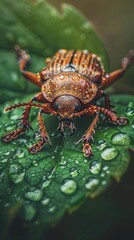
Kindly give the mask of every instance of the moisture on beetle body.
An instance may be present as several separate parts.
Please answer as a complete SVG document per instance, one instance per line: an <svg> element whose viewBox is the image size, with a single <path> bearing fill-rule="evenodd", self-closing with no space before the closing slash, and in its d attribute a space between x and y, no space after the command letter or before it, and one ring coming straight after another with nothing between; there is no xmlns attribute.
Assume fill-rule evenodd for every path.
<svg viewBox="0 0 134 240"><path fill-rule="evenodd" d="M122 125L127 124L127 119L124 117L118 117L112 109L108 95L103 91L124 74L128 68L134 61L134 52L132 49L124 59L123 57L121 69L115 71L111 73L106 73L99 56L86 50L70 50L62 49L56 52L54 56L46 59L46 67L36 74L25 70L25 68L30 59L30 57L25 50L22 50L18 45L15 47L19 64L20 70L25 78L40 88L39 92L32 99L25 103L16 104L5 109L5 111L16 109L14 108L25 107L18 128L7 134L3 135L2 140L5 142L9 142L25 132L28 128L32 128L29 123L30 108L35 107L39 108L38 116L39 128L39 133L37 137L38 141L33 146L29 148L29 153L35 154L40 151L45 143L51 144L42 116L43 113L53 114L59 117L59 124L58 129L63 136L66 128L70 129L70 133L73 134L75 130L74 119L85 114L94 115L94 119L83 136L78 141L76 144L83 143L83 152L84 156L89 157L93 155L90 140L92 140L94 132L100 117L100 113L103 113L108 120L117 125ZM105 97L105 107L96 106L96 100Z"/></svg>

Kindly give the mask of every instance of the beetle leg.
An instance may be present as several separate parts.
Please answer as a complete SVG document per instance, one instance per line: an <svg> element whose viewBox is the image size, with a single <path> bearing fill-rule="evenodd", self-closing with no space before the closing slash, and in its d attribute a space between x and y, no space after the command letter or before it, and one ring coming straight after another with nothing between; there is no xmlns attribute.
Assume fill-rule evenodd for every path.
<svg viewBox="0 0 134 240"><path fill-rule="evenodd" d="M110 110L115 107L112 105L111 104L110 98L109 98L108 94L103 91L104 90L99 90L95 98L95 100L99 99L103 97L105 98L105 107L109 110Z"/></svg>
<svg viewBox="0 0 134 240"><path fill-rule="evenodd" d="M30 57L26 51L21 49L20 46L16 45L15 48L17 54L17 58L19 63L19 67L21 72L25 78L32 82L34 84L40 87L41 87L41 84L40 75L38 72L37 74L27 71L24 70L26 66L30 61Z"/></svg>
<svg viewBox="0 0 134 240"><path fill-rule="evenodd" d="M7 111L17 108L18 108L22 106L25 106L25 108L22 115L18 120L22 120L21 121L18 125L17 123L17 128L18 126L22 126L22 127L11 132L7 134L3 135L2 140L5 142L9 142L14 139L18 137L21 133L24 133L27 129L31 128L30 129L33 130L32 127L31 127L28 118L29 120L30 111L32 106L32 102L35 101L42 102L43 100L43 94L41 93L39 93L35 95L28 103L24 105L23 103L21 104L17 104L13 106L9 107L8 107L4 110Z"/></svg>
<svg viewBox="0 0 134 240"><path fill-rule="evenodd" d="M18 118L22 120L21 121L17 126L20 126L21 124L22 127L11 132L7 134L3 135L2 140L2 141L6 142L10 142L12 140L16 138L22 133L24 133L29 127L32 131L32 127L30 125L28 120L30 112L31 106L32 99L31 102L30 100L28 104L27 102L27 106L25 108L21 118Z"/></svg>
<svg viewBox="0 0 134 240"><path fill-rule="evenodd" d="M109 120L113 123L117 125L124 125L128 123L128 120L124 117L118 117L114 111L109 110L105 108L94 105L90 105L87 109L85 109L80 112L74 114L75 117L80 117L82 115L90 113L88 114L100 113L98 112L105 114L106 118L107 116Z"/></svg>
<svg viewBox="0 0 134 240"><path fill-rule="evenodd" d="M46 129L43 118L42 119L42 115L43 109L41 109L38 114L39 128L39 135L35 138L40 138L40 140L31 147L29 148L29 152L33 154L35 154L42 149L43 145L46 143L48 143L51 147L51 143L47 132Z"/></svg>
<svg viewBox="0 0 134 240"><path fill-rule="evenodd" d="M109 74L105 74L105 75L102 79L102 84L101 89L105 89L111 85L113 83L120 77L125 73L128 68L134 61L134 50L131 50L128 54L127 56L122 59L122 68L113 72L108 75Z"/></svg>
<svg viewBox="0 0 134 240"><path fill-rule="evenodd" d="M93 135L95 132L95 128L97 124L98 120L99 122L99 117L97 113L96 114L96 115L94 119L84 135L82 137L76 144L76 145L80 143L81 141L83 144L83 150L84 156L91 158L89 157L94 155L93 154L91 147L89 143L90 138L91 139L93 140Z"/></svg>

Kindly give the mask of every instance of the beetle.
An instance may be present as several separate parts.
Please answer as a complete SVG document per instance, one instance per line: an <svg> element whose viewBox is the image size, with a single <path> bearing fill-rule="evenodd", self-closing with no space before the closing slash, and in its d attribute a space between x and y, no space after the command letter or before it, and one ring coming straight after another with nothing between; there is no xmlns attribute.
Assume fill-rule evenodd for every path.
<svg viewBox="0 0 134 240"><path fill-rule="evenodd" d="M59 117L59 124L58 128L60 133L64 136L65 129L69 128L72 134L75 132L74 118L82 116L83 114L94 115L94 119L83 136L81 138L76 144L83 143L83 155L90 158L93 154L90 142L93 137L97 123L99 123L100 113L103 113L108 120L117 125L122 125L127 124L128 120L124 117L118 117L112 109L109 96L103 91L124 74L128 68L134 61L134 50L129 51L128 55L124 58L123 57L121 68L111 73L106 73L100 58L95 54L92 53L87 50L70 50L62 49L57 51L53 57L46 59L46 66L40 72L36 74L25 70L26 66L30 60L30 56L26 51L21 49L17 44L15 48L20 70L24 77L39 87L41 91L35 95L32 99L25 103L16 104L5 108L5 112L11 110L21 107L25 107L18 128L11 132L2 136L2 140L5 142L9 142L17 137L31 127L28 120L31 108L35 106L39 108L38 116L39 130L38 141L33 146L29 148L29 153L35 154L42 149L43 145L47 142L51 147L51 143L42 117L42 113L52 114ZM105 98L105 107L96 106L95 101L103 97ZM39 103L34 103L35 101Z"/></svg>

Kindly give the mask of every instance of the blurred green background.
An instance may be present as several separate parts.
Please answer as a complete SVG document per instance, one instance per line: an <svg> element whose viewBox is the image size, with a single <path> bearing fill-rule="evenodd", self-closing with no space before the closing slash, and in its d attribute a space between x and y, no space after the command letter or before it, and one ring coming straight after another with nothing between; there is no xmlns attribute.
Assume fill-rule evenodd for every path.
<svg viewBox="0 0 134 240"><path fill-rule="evenodd" d="M111 70L113 70L119 67L121 62L122 57L123 57L127 54L129 50L134 48L134 0L114 0L110 1L106 0L69 0L65 1L61 0L49 0L49 2L56 6L59 10L61 4L65 3L69 3L73 5L79 9L93 24L100 35L105 44L106 48L108 52L110 62ZM134 74L134 67L132 67L122 80L114 85L114 91L119 92L123 92L127 93L134 94L134 89L130 86L133 85L134 87L134 80L133 82Z"/></svg>

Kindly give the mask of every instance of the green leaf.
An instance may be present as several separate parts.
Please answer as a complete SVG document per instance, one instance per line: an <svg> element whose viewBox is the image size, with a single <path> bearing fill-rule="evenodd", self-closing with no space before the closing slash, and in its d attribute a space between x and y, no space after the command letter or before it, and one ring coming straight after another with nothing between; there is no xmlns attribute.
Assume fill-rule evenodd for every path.
<svg viewBox="0 0 134 240"><path fill-rule="evenodd" d="M134 126L134 97L125 95L113 95L111 98L118 115L122 115L127 117L130 123L125 126L115 126L108 123L104 125L102 121L96 131L95 142L92 146L94 155L90 160L84 157L81 151L82 146L76 148L75 143L82 135L91 121L86 115L80 119L76 119L77 131L72 137L61 137L56 129L58 124L57 119L52 116L45 115L46 125L54 147L50 150L47 144L42 151L35 155L28 154L27 147L35 142L33 135L30 131L25 135L8 144L1 143L0 147L1 157L0 167L1 169L0 197L2 202L6 208L12 209L12 205L21 203L21 217L24 222L32 222L32 226L36 227L36 222L38 221L45 226L56 223L63 215L67 211L71 212L80 206L87 197L93 198L105 190L108 186L112 175L118 181L127 168L129 160L128 148L132 148L134 144L133 130ZM3 113L4 105L1 108L1 133L5 133L11 131L14 127L15 119L21 115L21 110L14 110L13 112ZM35 133L37 130L37 111L34 110L31 119ZM21 102L28 100L28 97L21 100Z"/></svg>
<svg viewBox="0 0 134 240"><path fill-rule="evenodd" d="M23 96L23 92L30 92L37 91L37 88L32 86L25 81L24 80L19 72L14 53L14 47L17 43L23 48L28 49L33 60L32 64L31 71L36 72L40 71L44 66L44 60L45 58L53 55L57 50L62 48L71 49L88 49L93 52L98 54L101 58L107 70L108 70L108 58L105 50L104 45L96 33L91 23L78 11L73 7L66 4L62 5L61 13L45 1L23 1L23 0L11 2L10 0L1 0L0 4L1 12L1 17L0 30L1 34L0 45L0 87L2 90L0 97L1 102L17 97ZM8 93L10 88L14 93L14 97L12 93Z"/></svg>
<svg viewBox="0 0 134 240"><path fill-rule="evenodd" d="M57 131L58 119L52 116L45 115L46 126L53 144L52 150L46 145L41 152L36 155L29 155L27 148L35 142L35 137L33 132L28 132L9 144L0 143L0 199L1 203L0 208L0 219L2 228L0 232L5 236L16 216L18 216L22 224L26 227L24 232L29 233L29 239L39 239L39 236L51 225L56 223L61 219L65 212L71 212L78 208L88 197L93 198L105 190L108 186L112 175L118 181L127 168L129 160L128 148L133 147L134 140L132 131L134 127L134 111L133 106L134 98L130 96L119 95L115 95L111 97L118 114L125 116L129 119L129 124L123 127L115 126L108 123L105 125L101 122L96 132L95 141L92 145L94 153L94 157L89 160L83 156L81 149L81 145L76 148L75 143L85 132L91 121L86 115L80 119L76 119L77 131L72 137L61 137ZM96 33L91 23L79 12L72 6L64 4L60 12L44 1L39 0L32 1L14 0L13 4L10 0L1 0L0 4L1 12L0 33L1 31L0 46L0 102L6 102L1 105L0 112L1 119L0 124L1 135L14 129L16 120L23 113L19 109L5 114L3 110L7 105L7 101L12 100L9 104L27 101L33 97L38 88L30 84L21 77L15 57L14 50L15 44L20 44L22 48L28 49L32 58L32 64L29 69L34 72L40 71L44 66L44 59L54 54L56 50L61 48L74 49L88 49L101 57L106 70L108 70L108 60L106 51L102 42ZM31 120L35 133L38 129L37 118L37 110L33 110L31 116Z"/></svg>

